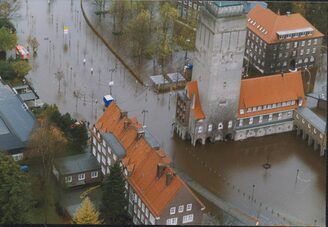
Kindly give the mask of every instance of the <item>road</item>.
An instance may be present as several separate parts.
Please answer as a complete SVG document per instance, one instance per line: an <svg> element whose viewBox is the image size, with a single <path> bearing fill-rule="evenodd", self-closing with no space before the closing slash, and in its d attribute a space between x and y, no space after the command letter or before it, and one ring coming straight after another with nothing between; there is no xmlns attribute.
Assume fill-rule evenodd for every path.
<svg viewBox="0 0 328 227"><path fill-rule="evenodd" d="M265 220L278 220L284 223L282 213L286 214L312 226L315 219L317 225L325 223L325 166L324 159L319 157L319 153L314 151L303 141L293 133L288 133L249 140L241 142L221 142L204 146L192 147L188 141L182 141L173 134L172 127L174 116L176 94L155 94L149 88L143 87L128 73L92 32L83 19L79 5L79 1L51 0L49 4L43 0L27 0L22 2L22 6L19 12L20 16L14 19L20 42L26 46L26 39L28 35L36 36L40 43L38 55L30 61L33 68L27 79L31 81L43 101L50 104L57 104L61 112L69 112L76 118L85 120L93 124L103 111L102 97L110 92L109 83L113 79L112 94L121 108L128 112L129 116L136 116L141 123L143 118L142 111L147 110L145 124L173 160L173 165L187 173L192 179L215 195L228 202L246 213L257 216L265 222L271 222ZM58 70L64 70L64 79L57 81L54 75ZM265 170L262 166L269 157L272 168ZM295 183L296 169L301 169L300 179ZM68 34L64 35L63 26L69 26ZM114 73L111 69L115 68L117 62L117 69ZM89 3L89 15L92 10ZM59 82L62 86L59 92ZM86 63L82 64L85 57Z"/></svg>

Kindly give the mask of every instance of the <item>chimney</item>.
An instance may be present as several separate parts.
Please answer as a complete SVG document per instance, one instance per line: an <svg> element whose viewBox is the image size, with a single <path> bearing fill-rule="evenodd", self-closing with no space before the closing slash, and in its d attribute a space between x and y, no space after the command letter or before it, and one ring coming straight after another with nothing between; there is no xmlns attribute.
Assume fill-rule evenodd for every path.
<svg viewBox="0 0 328 227"><path fill-rule="evenodd" d="M140 128L139 130L138 128L137 137L138 140L144 136L145 132L143 128Z"/></svg>
<svg viewBox="0 0 328 227"><path fill-rule="evenodd" d="M126 119L124 122L124 129L127 129L129 125L129 121Z"/></svg>
<svg viewBox="0 0 328 227"><path fill-rule="evenodd" d="M122 111L121 114L120 118L121 116L121 119L128 116L128 112L126 111Z"/></svg>
<svg viewBox="0 0 328 227"><path fill-rule="evenodd" d="M174 173L170 172L166 174L166 186L169 186L173 179L173 174Z"/></svg>
<svg viewBox="0 0 328 227"><path fill-rule="evenodd" d="M157 173L156 176L158 180L161 176L166 166L165 164L159 163L157 165Z"/></svg>

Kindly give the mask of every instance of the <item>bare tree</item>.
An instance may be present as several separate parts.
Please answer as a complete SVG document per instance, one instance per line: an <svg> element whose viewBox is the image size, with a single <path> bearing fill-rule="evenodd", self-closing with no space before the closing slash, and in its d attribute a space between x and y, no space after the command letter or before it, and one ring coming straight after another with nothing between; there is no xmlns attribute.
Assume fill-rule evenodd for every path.
<svg viewBox="0 0 328 227"><path fill-rule="evenodd" d="M1 1L0 2L0 19L11 19L20 8L20 1L18 0L3 0Z"/></svg>
<svg viewBox="0 0 328 227"><path fill-rule="evenodd" d="M60 93L61 84L61 80L64 78L64 74L62 70L60 70L56 72L55 75L55 76L58 81L58 93Z"/></svg>
<svg viewBox="0 0 328 227"><path fill-rule="evenodd" d="M27 42L31 47L33 51L33 55L36 55L37 53L37 48L39 47L39 43L36 37L32 37L30 34L27 39Z"/></svg>

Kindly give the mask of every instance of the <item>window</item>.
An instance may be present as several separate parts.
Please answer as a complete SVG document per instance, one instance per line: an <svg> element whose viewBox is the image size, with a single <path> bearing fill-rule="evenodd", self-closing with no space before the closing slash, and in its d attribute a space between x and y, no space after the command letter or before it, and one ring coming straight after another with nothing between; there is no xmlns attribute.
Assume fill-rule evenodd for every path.
<svg viewBox="0 0 328 227"><path fill-rule="evenodd" d="M113 156L114 161L118 160L117 159L117 157L114 153Z"/></svg>
<svg viewBox="0 0 328 227"><path fill-rule="evenodd" d="M134 205L134 212L136 215L137 211L137 207L138 206Z"/></svg>
<svg viewBox="0 0 328 227"><path fill-rule="evenodd" d="M170 210L170 215L171 215L175 214L176 210L176 208L175 207L171 207Z"/></svg>
<svg viewBox="0 0 328 227"><path fill-rule="evenodd" d="M244 114L244 109L240 109L240 114Z"/></svg>
<svg viewBox="0 0 328 227"><path fill-rule="evenodd" d="M198 128L198 133L202 133L203 129L202 125L201 127L200 125Z"/></svg>
<svg viewBox="0 0 328 227"><path fill-rule="evenodd" d="M295 105L295 100L292 100L291 103L291 105Z"/></svg>
<svg viewBox="0 0 328 227"><path fill-rule="evenodd" d="M183 216L183 223L188 223L193 222L193 214L191 214Z"/></svg>
<svg viewBox="0 0 328 227"><path fill-rule="evenodd" d="M149 211L147 207L146 206L145 214L148 219L149 216Z"/></svg>
<svg viewBox="0 0 328 227"><path fill-rule="evenodd" d="M177 218L170 218L172 219L167 219L166 224L167 225L177 225Z"/></svg>
<svg viewBox="0 0 328 227"><path fill-rule="evenodd" d="M137 202L138 198L137 194L134 194L134 202Z"/></svg>
<svg viewBox="0 0 328 227"><path fill-rule="evenodd" d="M300 51L300 55L303 55L304 53L304 49L301 49Z"/></svg>
<svg viewBox="0 0 328 227"><path fill-rule="evenodd" d="M310 62L313 62L314 61L314 57L312 55L310 58Z"/></svg>
<svg viewBox="0 0 328 227"><path fill-rule="evenodd" d="M317 132L315 128L313 130L314 135L315 134L317 133Z"/></svg>
<svg viewBox="0 0 328 227"><path fill-rule="evenodd" d="M214 125L210 124L208 126L208 132L211 132L212 130L212 126Z"/></svg>
<svg viewBox="0 0 328 227"><path fill-rule="evenodd" d="M108 156L107 161L108 165L111 165L111 158L109 157Z"/></svg>
<svg viewBox="0 0 328 227"><path fill-rule="evenodd" d="M102 163L106 165L106 160L105 156L102 156Z"/></svg>
<svg viewBox="0 0 328 227"><path fill-rule="evenodd" d="M271 113L269 116L269 121L273 121L272 120L273 115Z"/></svg>
<svg viewBox="0 0 328 227"><path fill-rule="evenodd" d="M267 105L263 105L262 107L264 111L265 110L267 109Z"/></svg>
<svg viewBox="0 0 328 227"><path fill-rule="evenodd" d="M272 108L276 108L276 104L274 104L276 103L272 104Z"/></svg>
<svg viewBox="0 0 328 227"><path fill-rule="evenodd" d="M93 146L92 148L92 152L95 157L96 155L96 147Z"/></svg>
<svg viewBox="0 0 328 227"><path fill-rule="evenodd" d="M91 178L97 178L98 176L98 171L95 171L91 172Z"/></svg>
<svg viewBox="0 0 328 227"><path fill-rule="evenodd" d="M95 136L94 138L93 136L93 144L96 146L97 145L96 140Z"/></svg>
<svg viewBox="0 0 328 227"><path fill-rule="evenodd" d="M231 119L228 123L228 128L232 128L232 122Z"/></svg>
<svg viewBox="0 0 328 227"><path fill-rule="evenodd" d="M145 221L144 216L144 215L141 215L141 222L144 223L144 219Z"/></svg>
<svg viewBox="0 0 328 227"><path fill-rule="evenodd" d="M289 54L290 53L286 52L285 53L284 57L287 58Z"/></svg>
<svg viewBox="0 0 328 227"><path fill-rule="evenodd" d="M239 122L239 126L242 126L243 124L243 119L240 119Z"/></svg>
<svg viewBox="0 0 328 227"><path fill-rule="evenodd" d="M308 49L310 48L306 49L306 54L309 54L310 53L310 49Z"/></svg>
<svg viewBox="0 0 328 227"><path fill-rule="evenodd" d="M296 52L295 49L292 53L292 56L296 56Z"/></svg>
<svg viewBox="0 0 328 227"><path fill-rule="evenodd" d="M286 60L283 64L283 66L286 66L287 64Z"/></svg>
<svg viewBox="0 0 328 227"><path fill-rule="evenodd" d="M286 45L286 49L289 49L290 45L290 43L287 43Z"/></svg>
<svg viewBox="0 0 328 227"><path fill-rule="evenodd" d="M111 149L108 145L108 153L111 154Z"/></svg>
<svg viewBox="0 0 328 227"><path fill-rule="evenodd" d="M295 42L294 43L294 48L296 48L298 43L297 41Z"/></svg>
<svg viewBox="0 0 328 227"><path fill-rule="evenodd" d="M191 211L192 209L192 204L187 204L186 211Z"/></svg>
<svg viewBox="0 0 328 227"><path fill-rule="evenodd" d="M278 119L279 121L282 117L282 113L279 113L278 115Z"/></svg>
<svg viewBox="0 0 328 227"><path fill-rule="evenodd" d="M72 176L66 176L65 179L65 183L71 183L72 181Z"/></svg>
<svg viewBox="0 0 328 227"><path fill-rule="evenodd" d="M138 198L138 207L141 207L141 200L142 199Z"/></svg>
<svg viewBox="0 0 328 227"><path fill-rule="evenodd" d="M281 107L281 103L279 103L281 102L277 103L277 108Z"/></svg>
<svg viewBox="0 0 328 227"><path fill-rule="evenodd" d="M137 210L137 215L140 220L140 214L141 216L140 211L140 209Z"/></svg>
<svg viewBox="0 0 328 227"><path fill-rule="evenodd" d="M317 42L317 39L314 39L314 43L316 46Z"/></svg>
<svg viewBox="0 0 328 227"><path fill-rule="evenodd" d="M259 123L262 123L263 119L263 118L262 114L259 118Z"/></svg>
<svg viewBox="0 0 328 227"><path fill-rule="evenodd" d="M253 109L249 108L247 109L247 113L252 112L252 110Z"/></svg>
<svg viewBox="0 0 328 227"><path fill-rule="evenodd" d="M143 213L145 210L145 206L143 202L142 201L142 206L141 206Z"/></svg>
<svg viewBox="0 0 328 227"><path fill-rule="evenodd" d="M302 64L302 59L299 59L298 64Z"/></svg>
<svg viewBox="0 0 328 227"><path fill-rule="evenodd" d="M304 63L307 63L308 62L308 58L305 58L304 61Z"/></svg>
<svg viewBox="0 0 328 227"><path fill-rule="evenodd" d="M287 116L290 117L292 116L292 112L290 110L288 113L287 111Z"/></svg>
<svg viewBox="0 0 328 227"><path fill-rule="evenodd" d="M110 168L108 166L107 168L107 174L111 173L110 172Z"/></svg>
<svg viewBox="0 0 328 227"><path fill-rule="evenodd" d="M219 129L223 129L223 124L221 123L218 124L218 129L221 130Z"/></svg>
<svg viewBox="0 0 328 227"><path fill-rule="evenodd" d="M78 174L78 180L80 181L85 179L85 174L83 172L82 174Z"/></svg>
<svg viewBox="0 0 328 227"><path fill-rule="evenodd" d="M302 41L301 44L301 46L304 46L305 45L305 41Z"/></svg>
<svg viewBox="0 0 328 227"><path fill-rule="evenodd" d="M307 45L310 46L311 44L311 40L308 40Z"/></svg>
<svg viewBox="0 0 328 227"><path fill-rule="evenodd" d="M258 108L254 107L252 109L253 112L257 111L257 109Z"/></svg>
<svg viewBox="0 0 328 227"><path fill-rule="evenodd" d="M271 109L271 104L268 104L267 107L267 109Z"/></svg>
<svg viewBox="0 0 328 227"><path fill-rule="evenodd" d="M323 136L320 132L319 138L320 137L321 140L323 138Z"/></svg>
<svg viewBox="0 0 328 227"><path fill-rule="evenodd" d="M312 50L313 55L315 52L316 54L316 48L315 46Z"/></svg>
<svg viewBox="0 0 328 227"><path fill-rule="evenodd" d="M180 205L178 209L178 212L181 213L184 211L184 205Z"/></svg>
<svg viewBox="0 0 328 227"><path fill-rule="evenodd" d="M106 170L104 166L101 166L102 173L105 175L106 174Z"/></svg>
<svg viewBox="0 0 328 227"><path fill-rule="evenodd" d="M253 118L251 118L253 117L249 118L249 124L253 124Z"/></svg>

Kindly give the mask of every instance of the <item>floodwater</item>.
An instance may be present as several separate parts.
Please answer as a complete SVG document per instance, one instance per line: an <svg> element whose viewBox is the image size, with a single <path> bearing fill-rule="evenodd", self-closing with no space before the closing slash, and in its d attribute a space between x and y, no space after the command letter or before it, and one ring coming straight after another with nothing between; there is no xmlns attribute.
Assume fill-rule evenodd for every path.
<svg viewBox="0 0 328 227"><path fill-rule="evenodd" d="M147 110L145 118L145 124L172 159L174 164L198 182L221 198L243 211L257 217L264 223L285 223L284 219L292 218L309 225L323 225L325 221L325 172L325 161L323 157L319 157L319 151L314 151L299 137L293 132L247 140L242 142L221 142L204 146L200 145L193 147L189 141L182 141L172 132L172 124L174 117L176 94L155 94L149 88L143 87L132 77L93 33L82 17L79 1L55 0L46 1L42 0L27 0L22 2L19 16L15 20L20 43L26 46L26 39L28 35L36 36L40 44L37 58L30 59L33 69L27 78L32 84L43 101L50 104L57 104L61 112L69 112L76 118L85 120L93 124L103 111L102 97L110 92L109 81L114 81L112 88L112 94L121 108L129 113L129 116L136 116L141 123L143 119L142 110ZM55 73L61 69L64 73L64 78L59 82L55 77ZM266 170L262 165L268 162L272 167ZM63 26L68 26L68 34L64 34ZM117 68L116 72L111 71L117 62ZM82 64L85 57L86 63Z"/></svg>

